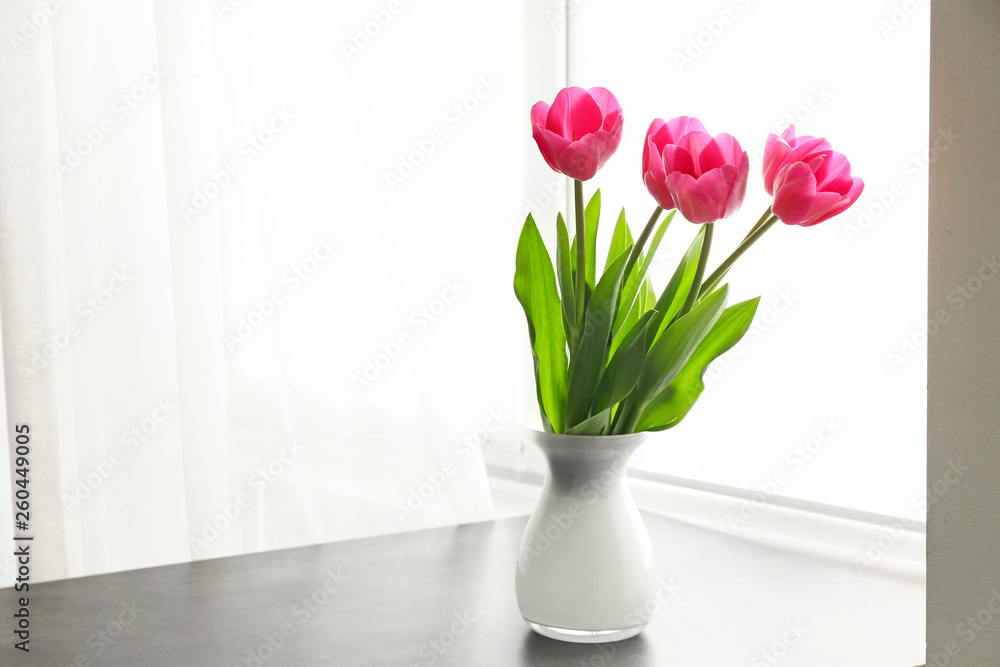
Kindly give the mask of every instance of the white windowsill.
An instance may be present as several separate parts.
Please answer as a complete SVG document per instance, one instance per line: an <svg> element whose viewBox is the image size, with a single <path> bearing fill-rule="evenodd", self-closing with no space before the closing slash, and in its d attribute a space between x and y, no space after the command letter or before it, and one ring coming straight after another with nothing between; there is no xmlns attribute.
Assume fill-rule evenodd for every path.
<svg viewBox="0 0 1000 667"><path fill-rule="evenodd" d="M923 523L912 522L910 526L883 516L871 515L872 521L818 512L773 502L754 504L747 499L725 494L633 478L629 479L631 488L640 509L743 539L814 557L847 564L861 574L874 573L903 577L922 586L926 576L926 536ZM526 515L534 510L541 488L537 475L510 473L490 465L489 481L497 518Z"/></svg>
<svg viewBox="0 0 1000 667"><path fill-rule="evenodd" d="M809 621L810 640L785 659L782 664L827 667L832 653L845 657L853 667L911 667L924 664L925 630L925 536L919 523L910 530L892 525L892 520L871 515L869 521L772 503L760 504L747 524L732 531L727 516L738 516L745 498L632 477L629 484L638 505L643 510L723 534L733 539L765 545L769 550L745 549L736 542L719 552L741 560L735 565L742 578L716 582L727 589L731 603L779 614L793 613ZM531 514L541 492L540 484L527 481L538 475L520 475L490 465L489 481L497 519ZM794 585L777 583L784 575L773 571L774 562L794 563L799 576L807 571L810 593L804 596ZM769 600L759 600L760 586L768 580ZM658 562L677 562L669 553L657 553ZM872 618L884 619L876 628L872 626ZM762 636L761 647L766 647L770 640ZM788 555L779 557L771 548ZM675 571L678 578L686 573Z"/></svg>

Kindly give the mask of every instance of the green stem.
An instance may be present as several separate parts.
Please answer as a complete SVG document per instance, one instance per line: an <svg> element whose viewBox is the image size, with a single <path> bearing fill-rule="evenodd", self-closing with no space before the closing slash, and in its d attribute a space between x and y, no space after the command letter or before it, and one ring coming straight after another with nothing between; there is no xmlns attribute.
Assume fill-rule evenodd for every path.
<svg viewBox="0 0 1000 667"><path fill-rule="evenodd" d="M700 294L699 289L706 267L711 246L714 229L714 223L707 223L698 264L691 288L688 294L684 304L677 316L679 318L688 313L697 301Z"/></svg>
<svg viewBox="0 0 1000 667"><path fill-rule="evenodd" d="M626 283L631 271L638 259L639 255L652 232L663 210L660 206L657 206L640 235L636 240L626 264L622 278L622 283Z"/></svg>
<svg viewBox="0 0 1000 667"><path fill-rule="evenodd" d="M752 232L740 245L709 277L702 286L699 296L703 296L709 294L721 280L725 274L738 258L778 221L778 217L772 215L767 221L756 227Z"/></svg>
<svg viewBox="0 0 1000 667"><path fill-rule="evenodd" d="M745 242L755 232L772 216L772 210L770 205L764 213L761 217L755 224L741 242L741 244Z"/></svg>
<svg viewBox="0 0 1000 667"><path fill-rule="evenodd" d="M582 332L584 322L586 279L586 241L585 216L583 200L583 183L579 180L574 179L576 223L577 257L577 266L575 294L576 302L576 315L577 325Z"/></svg>

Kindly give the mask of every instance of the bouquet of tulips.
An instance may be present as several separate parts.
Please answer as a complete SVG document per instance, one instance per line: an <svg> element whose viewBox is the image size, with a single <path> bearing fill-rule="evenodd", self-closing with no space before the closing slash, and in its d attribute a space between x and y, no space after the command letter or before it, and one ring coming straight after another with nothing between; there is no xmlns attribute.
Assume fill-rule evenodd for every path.
<svg viewBox="0 0 1000 667"><path fill-rule="evenodd" d="M823 138L796 136L791 126L780 136L769 134L763 160L764 187L774 200L733 253L706 277L714 224L739 210L747 187L749 159L737 140L726 132L711 136L699 120L688 117L652 121L647 132L642 159L643 182L658 206L637 238L633 239L623 209L616 221L602 275L596 272L596 240L601 204L599 189L584 206L583 182L591 179L619 147L623 123L622 109L607 89L569 87L559 92L551 106L540 100L531 110L532 135L550 168L575 180L575 236L571 238L561 213L556 220L557 242L554 266L531 214L527 216L517 245L514 289L526 315L533 356L537 398L544 428L548 432L599 436L671 429L685 417L704 390L703 375L708 365L740 340L751 324L760 297L727 307L728 284L720 284L732 264L779 220L788 225L812 226L843 212L857 200L863 190L863 180L851 176L849 161ZM675 211L700 228L663 291L656 295L646 272Z"/></svg>

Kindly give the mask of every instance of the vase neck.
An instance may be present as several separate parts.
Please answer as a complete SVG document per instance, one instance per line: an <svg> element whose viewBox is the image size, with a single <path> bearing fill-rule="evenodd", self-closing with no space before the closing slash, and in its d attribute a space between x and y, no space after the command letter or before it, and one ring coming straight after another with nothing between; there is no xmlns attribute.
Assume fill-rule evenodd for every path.
<svg viewBox="0 0 1000 667"><path fill-rule="evenodd" d="M589 438L583 441L576 441L570 437L537 439L536 443L546 458L549 470L549 482L561 492L584 495L601 495L620 486L627 477L628 462L632 454L645 438L645 434L637 434L637 437L627 438Z"/></svg>

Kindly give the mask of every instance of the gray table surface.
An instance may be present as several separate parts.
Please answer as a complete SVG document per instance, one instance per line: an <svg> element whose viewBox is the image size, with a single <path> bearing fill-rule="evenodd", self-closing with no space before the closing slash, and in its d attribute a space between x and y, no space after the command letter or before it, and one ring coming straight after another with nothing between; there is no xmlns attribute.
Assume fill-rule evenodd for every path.
<svg viewBox="0 0 1000 667"><path fill-rule="evenodd" d="M522 517L31 585L30 599L31 627L30 655L14 649L10 633L17 594L10 588L0 591L4 623L0 665L271 666L279 665L504 666L528 665L647 666L911 667L923 663L923 592L918 582L856 572L850 567L777 550L654 515L644 514L664 582L663 602L650 607L654 619L641 636L615 644L593 645L566 644L533 634L519 617L513 589L515 556L526 519ZM781 654L764 657L765 649Z"/></svg>

